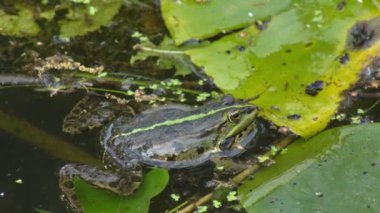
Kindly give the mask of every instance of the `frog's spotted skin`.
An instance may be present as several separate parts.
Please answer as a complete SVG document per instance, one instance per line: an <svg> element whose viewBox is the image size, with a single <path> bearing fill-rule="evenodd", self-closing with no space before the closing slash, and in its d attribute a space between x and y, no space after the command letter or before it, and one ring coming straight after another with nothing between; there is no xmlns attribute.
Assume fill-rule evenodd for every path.
<svg viewBox="0 0 380 213"><path fill-rule="evenodd" d="M223 139L224 134L230 129L230 124L226 119L227 114L233 111L239 110L243 113L257 113L256 108L251 104L227 105L220 103L210 103L197 109L186 105L169 105L151 109L139 114L126 125L124 120L121 116L105 128L102 141L106 154L111 156L115 162L124 167L124 162L128 162L128 159L136 159L141 163L151 166L157 166L167 168L182 168L195 167L207 162L212 156L217 155L225 157L233 157L245 151L242 147L251 142L257 131L253 119L248 126L243 130L239 132L240 140L236 145L226 150L222 150L216 143Z"/></svg>
<svg viewBox="0 0 380 213"><path fill-rule="evenodd" d="M257 129L255 121L257 114L257 107L245 102L236 102L228 96L220 102L210 102L200 107L193 107L185 105L172 104L151 109L143 112L130 119L123 116L116 117L102 132L101 139L101 144L104 149L104 161L116 171L102 170L93 166L72 164L67 165L62 168L60 174L60 187L73 208L78 211L82 210L80 204L76 199L72 182L74 175L94 185L122 195L128 195L138 188L141 181L141 171L137 169L142 164L153 167L160 167L172 169L195 167L208 162L216 157L229 158L237 156L245 151L246 147L256 142Z"/></svg>
<svg viewBox="0 0 380 213"><path fill-rule="evenodd" d="M132 117L133 113L133 110L127 106L115 104L111 101L97 96L93 96L87 95L79 101L65 117L63 123L63 131L72 134L78 134L86 130L90 130L102 126L107 122L115 118L121 112L130 114Z"/></svg>
<svg viewBox="0 0 380 213"><path fill-rule="evenodd" d="M127 174L120 173L116 173L111 171L106 170L102 170L96 167L88 165L74 164L67 164L61 168L60 173L60 177L59 184L61 189L65 196L65 198L71 206L74 209L78 212L82 212L82 208L80 203L76 196L74 186L74 178L75 176L79 177L83 180L95 186L105 189L109 190L120 195L129 195L136 191L141 183L142 179L142 175L141 170L137 169Z"/></svg>

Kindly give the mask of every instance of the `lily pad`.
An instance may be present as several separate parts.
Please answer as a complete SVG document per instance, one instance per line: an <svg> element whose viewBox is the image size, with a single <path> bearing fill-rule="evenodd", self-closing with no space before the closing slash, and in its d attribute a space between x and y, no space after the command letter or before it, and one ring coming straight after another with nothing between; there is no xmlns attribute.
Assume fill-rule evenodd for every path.
<svg viewBox="0 0 380 213"><path fill-rule="evenodd" d="M380 144L378 143L380 135L380 123L353 126L347 126L333 129L323 132L307 141L300 139L290 146L286 154L278 156L275 165L262 169L253 180L245 182L239 189L242 200L242 205L250 212L277 212L281 210L285 212L308 212L312 211L331 212L340 212L344 211L355 212L377 211L380 207L378 200L380 193L377 187L380 176L380 171L378 167L380 163Z"/></svg>
<svg viewBox="0 0 380 213"><path fill-rule="evenodd" d="M79 199L86 213L108 212L123 213L143 213L148 212L151 198L157 195L165 188L168 183L169 179L169 175L167 170L163 169L153 169L144 176L143 182L137 191L137 192L130 196L120 196L110 192L96 188L86 183L78 178L75 181L76 192Z"/></svg>
<svg viewBox="0 0 380 213"><path fill-rule="evenodd" d="M74 4L74 7L69 8L69 12L66 16L67 19L63 20L59 22L60 26L60 36L65 37L69 37L86 34L86 33L94 31L98 29L102 26L108 24L117 13L123 2L123 0L91 0L89 4Z"/></svg>
<svg viewBox="0 0 380 213"><path fill-rule="evenodd" d="M368 46L359 50L352 47L351 42L357 22L366 20L374 28L379 25L372 22L378 14L378 8L370 1L361 2L353 1L346 2L325 0L314 2L298 1L294 0L283 5L282 9L276 9L264 4L261 9L270 10L271 17L270 22L262 26L263 30L259 30L256 26L250 26L241 31L227 35L216 41L204 46L187 50L186 52L197 66L204 68L205 72L214 79L215 84L226 93L231 94L239 98L248 98L261 94L260 98L252 102L261 107L261 116L273 122L279 126L287 126L295 133L306 138L312 136L326 127L343 98L342 93L358 80L361 71L380 50L380 42L373 42ZM177 20L176 32L170 31L174 38L187 32L180 32L182 24L191 25L196 29L200 22L191 22L186 15L181 16L174 12L188 7L191 12L196 7L216 7L212 10L221 9L215 6L217 1L208 1L203 5L194 6L195 2L178 4L179 1L171 1L170 7L163 7L163 12L176 15L167 15ZM212 13L214 19L220 21L223 15L224 9L217 13ZM210 17L210 13L196 14L206 20ZM245 8L243 4L234 1L235 7ZM167 26L171 28L172 22L165 18ZM245 12L240 13L235 11L235 15L246 16ZM241 26L247 22L241 21L236 26ZM224 28L217 28L221 34ZM210 36L208 30L203 33ZM179 39L177 43L183 41Z"/></svg>
<svg viewBox="0 0 380 213"><path fill-rule="evenodd" d="M0 34L12 36L22 37L23 36L33 36L39 33L39 27L35 22L34 13L32 9L30 9L25 6L21 5L17 5L18 13L16 14L8 14L4 11L0 9Z"/></svg>
<svg viewBox="0 0 380 213"><path fill-rule="evenodd" d="M190 48L188 47L182 48L178 48L174 45L174 41L166 36L163 40L158 47L151 42L145 37L141 37L145 39L140 38L140 42L139 46L134 47L140 51L137 54L131 57L130 62L133 65L137 61L143 61L150 57L160 57L157 61L157 66L161 69L168 69L175 68L176 70L175 76L182 75L184 76L193 73L191 72L195 69L194 64L193 65L186 54L185 56L184 50ZM170 50L173 49L173 51Z"/></svg>
<svg viewBox="0 0 380 213"><path fill-rule="evenodd" d="M187 0L174 1L172 0L161 0L161 7L163 18L170 33L178 45L185 41L193 39L202 39L214 36L214 35L243 27L249 25L256 20L276 14L285 9L291 4L291 0L272 1L254 0L236 0L232 1L228 0L207 0L203 1Z"/></svg>

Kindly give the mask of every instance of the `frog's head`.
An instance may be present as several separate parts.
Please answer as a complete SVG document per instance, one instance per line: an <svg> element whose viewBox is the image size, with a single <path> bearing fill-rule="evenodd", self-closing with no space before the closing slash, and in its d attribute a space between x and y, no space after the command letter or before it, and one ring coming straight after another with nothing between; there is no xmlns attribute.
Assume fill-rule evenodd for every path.
<svg viewBox="0 0 380 213"><path fill-rule="evenodd" d="M218 140L216 145L223 151L226 151L235 148L241 149L251 142L256 135L257 131L255 121L257 117L258 113L258 107L254 105L242 102L244 103L236 103L232 105L231 109L226 112L224 116L225 121L219 132Z"/></svg>

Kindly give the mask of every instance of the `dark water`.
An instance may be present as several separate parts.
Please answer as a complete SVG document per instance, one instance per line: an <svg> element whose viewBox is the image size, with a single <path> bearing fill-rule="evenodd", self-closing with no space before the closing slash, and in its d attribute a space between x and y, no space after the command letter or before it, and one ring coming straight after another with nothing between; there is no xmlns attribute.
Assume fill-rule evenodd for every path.
<svg viewBox="0 0 380 213"><path fill-rule="evenodd" d="M51 56L57 53L66 53L82 63L89 66L102 64L110 71L118 71L133 70L128 62L132 53L132 46L138 41L130 36L133 32L138 31L155 38L161 38L164 30L158 7L153 1L147 1L152 7L124 6L120 9L120 13L114 18L116 23L102 30L85 36L76 37L67 43L54 41L59 33L56 28L46 25L41 26L42 33L34 37L24 38L18 38L0 35L0 74L16 73L28 74L30 70L23 67L33 62L34 58L29 56L36 55L42 58ZM0 212L34 212L34 207L55 212L66 212L65 204L60 199L60 194L58 186L58 171L63 164L67 163L25 140L20 139L20 133L10 133L0 128ZM85 93L60 94L51 98L49 92L37 92L30 88L4 89L0 84L0 111L16 118L26 121L45 132L53 136L75 145L99 159L98 140L96 133L91 133L73 137L62 132L62 122L64 117L79 100L83 97ZM12 1L0 2L1 9L14 7ZM41 1L32 1L24 3L39 5ZM54 4L59 1L49 1L49 4ZM139 74L145 74L146 72L140 69ZM0 116L0 122L5 119Z"/></svg>
<svg viewBox="0 0 380 213"><path fill-rule="evenodd" d="M19 138L17 134L12 134L0 129L0 139L1 143L0 156L0 212L34 212L33 209L38 208L49 210L55 212L66 212L64 203L60 201L60 193L58 187L58 171L63 162L37 147ZM35 126L49 133L64 139L70 141L70 137L62 133L61 128L62 120L64 116L78 97L72 96L58 96L51 98L48 93L35 92L30 89L6 89L0 91L0 110L10 115L26 120ZM15 183L20 179L23 183ZM0 116L0 123L2 118Z"/></svg>
<svg viewBox="0 0 380 213"><path fill-rule="evenodd" d="M34 212L35 208L47 210L54 212L67 212L65 203L60 200L61 193L58 186L58 173L61 166L67 163L67 160L58 159L53 153L49 153L27 140L20 139L21 132L12 133L0 128L0 140L1 144L0 155L0 212ZM91 154L96 158L101 159L98 130L93 131L78 135L72 136L62 132L62 122L65 116L72 108L85 94L81 92L66 94L59 94L51 98L48 92L36 92L32 88L0 89L0 111L12 116L16 120L22 119L37 128L63 140ZM205 194L210 190L205 188L200 180L205 181L212 179L212 167L204 167L189 171L179 171L171 172L171 182L164 192L151 201L150 212L163 212L170 206L174 207L179 204L169 198L171 193L181 194L181 197L190 196L195 193ZM29 126L22 127L21 125L20 130L25 129ZM6 120L0 116L0 122ZM21 181L23 183L15 183Z"/></svg>
<svg viewBox="0 0 380 213"><path fill-rule="evenodd" d="M0 139L2 147L0 150L0 194L0 212L33 212L34 207L47 210L54 212L66 212L66 206L60 199L60 193L58 185L58 172L61 166L68 162L54 157L54 153L49 153L26 140L20 139L20 133L11 133L0 129ZM0 109L2 112L15 117L15 119L21 119L46 132L70 143L100 159L101 159L98 143L98 131L89 132L82 135L71 136L62 132L62 120L75 104L79 100L85 95L82 93L72 93L67 95L61 94L51 97L48 92L37 92L30 88L19 89L4 89L0 90ZM173 201L170 197L170 193L180 194L182 198L196 194L204 195L212 189L205 187L206 182L213 179L213 167L206 166L189 171L171 171L171 182L164 192L151 201L151 205L150 212L163 212L170 207L174 207L179 204ZM16 183L17 180L22 180L22 183ZM2 117L0 117L0 122L2 122Z"/></svg>

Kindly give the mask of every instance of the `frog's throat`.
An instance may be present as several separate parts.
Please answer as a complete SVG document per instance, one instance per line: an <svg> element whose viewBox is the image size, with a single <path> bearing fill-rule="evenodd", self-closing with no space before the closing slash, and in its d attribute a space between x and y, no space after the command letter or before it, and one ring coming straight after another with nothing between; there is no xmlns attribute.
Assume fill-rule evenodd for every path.
<svg viewBox="0 0 380 213"><path fill-rule="evenodd" d="M163 126L168 126L180 124L185 122L190 121L201 119L205 117L211 116L219 112L235 108L238 108L250 107L254 106L250 104L245 104L243 105L236 105L228 106L214 110L211 110L206 113L202 113L194 115L192 115L177 119L173 120L169 120L158 123L155 124L147 127L137 128L129 132L119 134L114 136L111 140L113 140L119 137L124 137L132 135L138 133L155 129L156 128Z"/></svg>

